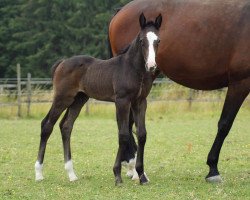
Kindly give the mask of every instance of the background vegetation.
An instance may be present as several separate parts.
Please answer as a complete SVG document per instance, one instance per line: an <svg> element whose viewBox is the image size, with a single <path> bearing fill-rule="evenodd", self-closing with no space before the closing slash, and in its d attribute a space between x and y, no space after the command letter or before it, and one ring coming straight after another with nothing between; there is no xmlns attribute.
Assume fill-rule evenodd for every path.
<svg viewBox="0 0 250 200"><path fill-rule="evenodd" d="M50 77L50 69L54 62L59 59L64 57L68 57L73 55L86 54L101 58L108 58L107 34L109 22L116 9L130 1L128 0L47 0L0 0L0 7L0 78L7 77L15 77L16 64L20 63L22 67L22 73L25 77L28 72L32 73L32 77Z"/></svg>

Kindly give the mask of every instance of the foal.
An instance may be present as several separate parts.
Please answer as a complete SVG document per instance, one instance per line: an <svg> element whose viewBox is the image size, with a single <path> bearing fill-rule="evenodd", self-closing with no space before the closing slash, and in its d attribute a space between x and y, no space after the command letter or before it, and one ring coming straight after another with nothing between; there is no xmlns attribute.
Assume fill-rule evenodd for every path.
<svg viewBox="0 0 250 200"><path fill-rule="evenodd" d="M71 158L70 141L70 137L74 122L78 116L82 108L89 98L93 98L104 101L115 102L117 122L119 133L119 147L115 163L113 169L116 185L122 183L121 174L121 165L122 157L130 139L129 130L129 114L131 108L137 130L138 144L138 151L136 163L136 170L139 176L141 185L148 182L148 180L144 173L144 166L143 162L144 152L144 147L146 140L145 115L147 105L146 98L149 93L152 86L153 78L147 73L153 73L156 68L156 64L155 59L159 41L158 33L162 20L161 14L154 21L147 22L144 14L141 14L139 19L141 30L137 37L131 44L128 50L123 54L117 57L107 60L101 60L87 56L75 56L57 63L53 67L53 75L54 97L51 109L41 123L41 135L39 151L37 160L35 164L36 180L43 180L42 170L45 150L48 139L52 132L54 125L64 110L67 110L60 124L64 153L65 168L71 181L78 180L74 172Z"/></svg>

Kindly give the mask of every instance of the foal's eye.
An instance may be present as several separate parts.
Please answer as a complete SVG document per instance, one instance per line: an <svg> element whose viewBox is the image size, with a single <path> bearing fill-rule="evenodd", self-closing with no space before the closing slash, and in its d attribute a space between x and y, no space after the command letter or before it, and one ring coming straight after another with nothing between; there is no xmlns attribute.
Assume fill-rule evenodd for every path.
<svg viewBox="0 0 250 200"><path fill-rule="evenodd" d="M160 43L160 39L157 39L156 43L157 42L158 45Z"/></svg>

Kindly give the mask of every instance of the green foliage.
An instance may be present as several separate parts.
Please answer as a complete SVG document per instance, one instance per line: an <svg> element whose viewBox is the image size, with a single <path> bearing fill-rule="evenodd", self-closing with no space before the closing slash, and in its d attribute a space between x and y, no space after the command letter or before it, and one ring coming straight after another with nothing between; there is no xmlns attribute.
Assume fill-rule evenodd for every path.
<svg viewBox="0 0 250 200"><path fill-rule="evenodd" d="M33 77L46 77L50 76L50 69L54 62L61 58L81 54L88 54L96 57L103 58L107 58L107 41L108 23L114 13L115 8L120 7L130 1L126 0L117 1L113 0L106 1L100 0L74 0L70 1L62 0L22 0L18 1L10 0L2 0L0 3L0 15L1 19L0 24L0 77L15 77L15 72L16 64L20 63L22 67L22 73L24 77L26 73L31 72Z"/></svg>

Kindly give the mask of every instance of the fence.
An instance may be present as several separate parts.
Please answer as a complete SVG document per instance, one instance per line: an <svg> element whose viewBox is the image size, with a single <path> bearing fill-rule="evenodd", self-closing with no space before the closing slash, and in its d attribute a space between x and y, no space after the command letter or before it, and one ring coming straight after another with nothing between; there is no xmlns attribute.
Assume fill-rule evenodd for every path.
<svg viewBox="0 0 250 200"><path fill-rule="evenodd" d="M30 116L31 104L41 104L48 103L52 102L53 95L51 78L32 78L31 74L27 74L27 78L21 78L20 65L17 65L17 78L12 78L6 79L0 78L0 108L6 106L17 106L17 116L22 116L22 109L25 105L26 107L27 116ZM176 84L170 80L166 78L160 79L155 79L152 89L148 98L148 101L173 101L177 102L184 101L188 102L190 107L191 107L194 102L223 102L225 97L226 89L224 89L213 91L199 91L187 88ZM101 103L103 104L108 102L103 102L90 99L90 101L86 104L85 109L86 114L89 114L89 103ZM250 101L250 98L248 97L247 101Z"/></svg>

